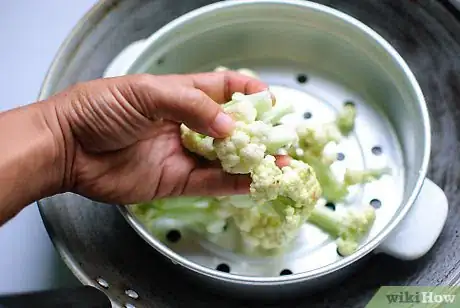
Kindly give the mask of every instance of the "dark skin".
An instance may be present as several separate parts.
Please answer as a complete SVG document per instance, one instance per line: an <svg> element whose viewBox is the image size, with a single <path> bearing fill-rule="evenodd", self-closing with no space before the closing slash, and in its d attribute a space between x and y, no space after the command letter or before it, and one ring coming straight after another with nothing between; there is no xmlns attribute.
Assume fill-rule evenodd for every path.
<svg viewBox="0 0 460 308"><path fill-rule="evenodd" d="M252 94L266 89L267 85L260 81L234 72L221 72L184 75L155 76L143 74L96 80L77 84L43 101L0 113L0 142L3 150L0 155L0 225L13 217L29 204L37 200L63 192L73 192L98 201L115 204L127 204L146 201L169 196L240 194L249 192L250 178L246 175L233 175L225 173L218 164L204 161L191 154L181 146L179 128L182 122L195 131L217 138L227 137L235 127L232 118L223 113L220 104L229 101L234 92Z"/></svg>

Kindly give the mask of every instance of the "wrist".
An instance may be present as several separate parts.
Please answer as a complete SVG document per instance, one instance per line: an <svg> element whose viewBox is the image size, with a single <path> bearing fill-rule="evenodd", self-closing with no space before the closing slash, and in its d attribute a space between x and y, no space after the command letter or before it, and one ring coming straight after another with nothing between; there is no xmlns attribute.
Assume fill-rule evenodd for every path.
<svg viewBox="0 0 460 308"><path fill-rule="evenodd" d="M44 140L44 150L50 158L44 163L49 167L51 171L47 185L47 196L59 193L67 192L69 189L69 176L72 163L74 154L73 138L68 123L59 114L60 106L58 101L52 99L36 103L39 115L42 119L43 123L41 128Z"/></svg>
<svg viewBox="0 0 460 308"><path fill-rule="evenodd" d="M65 161L63 157L63 143L57 133L60 129L59 124L53 115L53 106L48 102L41 102L0 113L0 143L5 151L0 152L0 225L5 218L9 218L15 215L27 205L43 198L60 192L62 188L62 172Z"/></svg>

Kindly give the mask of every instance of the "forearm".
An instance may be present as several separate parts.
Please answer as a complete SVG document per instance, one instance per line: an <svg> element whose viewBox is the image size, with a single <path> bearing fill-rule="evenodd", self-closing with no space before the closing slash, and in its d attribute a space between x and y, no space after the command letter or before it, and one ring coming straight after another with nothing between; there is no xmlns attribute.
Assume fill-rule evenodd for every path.
<svg viewBox="0 0 460 308"><path fill-rule="evenodd" d="M59 192L61 163L59 149L51 128L55 123L50 123L45 114L52 113L52 106L47 103L37 103L31 105L0 113L0 226L9 219L13 217L27 205L45 197Z"/></svg>

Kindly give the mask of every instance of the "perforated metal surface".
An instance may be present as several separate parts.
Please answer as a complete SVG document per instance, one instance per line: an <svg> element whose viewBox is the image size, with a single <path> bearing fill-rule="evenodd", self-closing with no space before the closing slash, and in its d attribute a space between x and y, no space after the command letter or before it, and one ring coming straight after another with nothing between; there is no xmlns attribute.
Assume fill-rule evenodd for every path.
<svg viewBox="0 0 460 308"><path fill-rule="evenodd" d="M320 116L325 120L333 120L331 109L325 107L332 102L340 105L337 95L353 97L361 103L362 118L372 117L373 124L366 123L355 130L359 141L355 147L352 142L347 144L355 150L358 161L364 156L359 144L376 135L396 137L390 129L382 129L381 122L387 120L393 124L404 151L405 162L392 168L395 179L406 169L405 181L396 186L401 191L389 190L387 196L404 197L385 209L364 245L353 254L344 258L338 258L333 245L318 246L312 252L309 241L316 237L307 237L304 231L290 253L275 259L267 258L256 260L215 248L209 253L202 244L185 238L169 248L162 244L153 236L131 215L126 215L127 220L148 243L176 263L210 279L211 283L229 282L227 289L244 287L266 293L268 285L284 287L288 290L300 289L300 285L308 284L308 290L321 286L321 282L348 271L353 263L381 244L382 239L394 228L411 205L426 171L429 139L426 107L421 93L408 68L392 48L370 29L357 21L330 9L310 2L276 1L238 2L230 1L207 7L184 16L163 28L147 40L146 47L127 73L175 74L213 70L218 65L230 67L256 69L268 83L274 78L291 85L292 78L299 78L306 90L308 76L297 77L295 71L300 69L315 77L309 92L322 98L314 107L325 113ZM292 101L298 109L298 115L287 117L286 122L295 124L305 112L302 99ZM289 270L293 275L280 275L279 266L296 266L298 270ZM379 116L374 116L365 109L371 106L380 110ZM388 153L398 147L389 144ZM333 166L339 169L343 163ZM226 235L232 234L230 227ZM312 103L307 95L306 101ZM339 205L337 210L344 209Z"/></svg>
<svg viewBox="0 0 460 308"><path fill-rule="evenodd" d="M331 167L336 176L340 179L347 168L354 170L362 170L368 168L391 168L392 173L366 185L358 185L351 188L346 202L334 204L336 211L345 211L350 207L358 208L368 204L378 205L376 221L368 236L372 237L378 234L392 218L402 201L404 190L404 165L400 147L396 135L386 117L382 112L377 111L358 94L339 84L320 75L311 74L306 67L304 71L298 64L290 63L276 66L254 66L248 62L229 63L233 68L249 67L257 73L261 79L268 83L280 103L284 101L293 103L295 110L294 114L286 116L282 119L281 123L294 127L303 122L318 126L333 121L345 103L354 103L357 109L355 132L335 147L331 147L328 152L335 152L343 156L343 160L337 160ZM183 257L209 268L244 276L274 277L291 273L299 273L320 268L343 258L336 251L335 239L314 225L307 223L301 230L298 237L282 255L269 257L252 257L232 252L236 249L233 232L228 230L224 246L221 239L218 245L203 239L191 232L183 232L179 240L168 241L166 237L161 239L169 248ZM328 201L321 198L319 207Z"/></svg>

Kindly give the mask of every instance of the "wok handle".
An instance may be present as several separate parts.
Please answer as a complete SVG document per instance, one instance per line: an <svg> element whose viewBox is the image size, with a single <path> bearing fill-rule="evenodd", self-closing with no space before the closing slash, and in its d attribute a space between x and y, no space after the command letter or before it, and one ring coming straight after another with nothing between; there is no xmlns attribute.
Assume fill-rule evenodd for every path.
<svg viewBox="0 0 460 308"><path fill-rule="evenodd" d="M448 201L445 194L442 189L430 180L426 178L418 196L408 213L400 223L380 246L376 251L378 253L384 253L402 260L414 260L423 256L432 248L442 231L447 218L448 210Z"/></svg>
<svg viewBox="0 0 460 308"><path fill-rule="evenodd" d="M4 295L0 295L0 308L24 308L28 307L41 308L60 308L64 307L81 308L112 308L111 302L107 296L103 292L96 288L91 286L79 286L79 287L26 293L21 293Z"/></svg>

